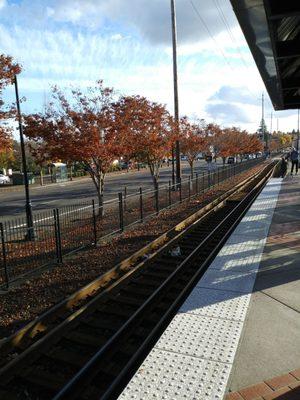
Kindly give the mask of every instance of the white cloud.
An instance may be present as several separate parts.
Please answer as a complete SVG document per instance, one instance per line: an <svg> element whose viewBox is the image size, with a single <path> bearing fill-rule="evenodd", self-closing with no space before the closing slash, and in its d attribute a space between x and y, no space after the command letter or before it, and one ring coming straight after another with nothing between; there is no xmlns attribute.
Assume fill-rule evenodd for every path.
<svg viewBox="0 0 300 400"><path fill-rule="evenodd" d="M219 89L209 100L214 101L220 101L220 100L225 102L245 104L252 105L257 105L257 96L253 95L252 94L248 89L246 86L240 87L232 86L228 86L224 85L226 86L221 86Z"/></svg>
<svg viewBox="0 0 300 400"><path fill-rule="evenodd" d="M46 14L48 17L52 17L55 13L55 10L51 7L46 7Z"/></svg>
<svg viewBox="0 0 300 400"><path fill-rule="evenodd" d="M171 29L170 20L170 2L158 0L130 0L130 4L123 0L63 0L65 1L56 0L52 2L54 11L52 18L57 21L64 22L69 22L75 25L88 27L93 29L103 27L106 20L117 21L130 28L136 29L140 34L153 43L169 43ZM205 32L199 28L199 20L190 2L186 0L177 0L176 4L177 12L178 37L180 42L184 43L189 42L193 42L205 36ZM200 9L203 17L209 25L215 24L215 7L211 0L194 0L195 5ZM217 33L223 29L220 24L217 27ZM226 7L222 6L226 14Z"/></svg>
<svg viewBox="0 0 300 400"><path fill-rule="evenodd" d="M18 3L11 3L6 12L6 20L42 28L52 22L72 24L75 28L84 28L89 30L110 29L112 24L117 24L126 31L132 31L144 38L151 44L170 44L171 32L170 1L158 0L132 0L128 1L120 0L50 0L43 2L39 0L23 0ZM178 39L179 43L192 43L205 38L207 34L189 0L176 0ZM223 22L216 15L217 11L214 3L210 0L193 0L196 7L201 11L201 15L208 25L214 27L214 35L224 30ZM223 11L230 21L231 27L237 26L237 22L232 16L231 10L228 11L228 3L220 2Z"/></svg>
<svg viewBox="0 0 300 400"><path fill-rule="evenodd" d="M111 36L112 41L113 40L120 40L124 37L120 34L118 33Z"/></svg>
<svg viewBox="0 0 300 400"><path fill-rule="evenodd" d="M243 109L240 106L229 103L225 103L221 102L223 103L209 104L206 105L206 110L210 116L221 121L225 125L240 123L245 124L252 122L251 121L249 114Z"/></svg>
<svg viewBox="0 0 300 400"><path fill-rule="evenodd" d="M19 3L9 3L4 21L0 15L0 47L2 51L13 56L22 63L24 69L19 80L20 91L28 98L24 109L29 110L41 108L45 97L49 96L49 86L56 84L62 87L72 84L84 87L92 85L97 79L102 78L107 86L113 86L120 92L126 94L140 94L166 104L172 113L173 106L172 53L170 45L170 18L169 1L153 0L130 0L130 8L125 0L49 0L45 2L34 0L24 0ZM188 0L177 0L178 32L178 61L180 113L207 119L222 124L237 123L251 131L256 130L260 119L260 97L264 86L233 15L228 0L220 1L231 26L230 36L220 21L217 11L210 0L194 0L195 4L201 11L215 39L210 38L193 11ZM283 113L280 117L280 128L294 126L294 116Z"/></svg>
<svg viewBox="0 0 300 400"><path fill-rule="evenodd" d="M4 8L6 4L6 0L0 0L0 9Z"/></svg>

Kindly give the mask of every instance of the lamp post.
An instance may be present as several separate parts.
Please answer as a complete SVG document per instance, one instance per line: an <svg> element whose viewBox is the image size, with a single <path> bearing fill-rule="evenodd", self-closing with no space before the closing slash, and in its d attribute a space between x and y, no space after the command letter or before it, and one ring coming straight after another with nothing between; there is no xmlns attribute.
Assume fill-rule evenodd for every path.
<svg viewBox="0 0 300 400"><path fill-rule="evenodd" d="M22 120L20 108L20 103L18 89L17 77L16 74L14 78L15 88L16 99L17 113L18 121L20 136L21 151L22 159L22 165L24 177L25 195L26 199L25 208L26 212L27 228L27 233L25 238L28 240L33 240L34 238L33 218L32 215L32 207L30 199L29 188L29 184L26 159L24 139L23 132Z"/></svg>
<svg viewBox="0 0 300 400"><path fill-rule="evenodd" d="M176 23L175 0L171 0L171 10L172 30L172 34L173 56L173 73L174 95L174 110L176 129L178 133L179 121L178 87L177 70L177 40ZM175 148L176 162L176 183L180 185L181 179L180 153L180 145L179 140L176 140Z"/></svg>

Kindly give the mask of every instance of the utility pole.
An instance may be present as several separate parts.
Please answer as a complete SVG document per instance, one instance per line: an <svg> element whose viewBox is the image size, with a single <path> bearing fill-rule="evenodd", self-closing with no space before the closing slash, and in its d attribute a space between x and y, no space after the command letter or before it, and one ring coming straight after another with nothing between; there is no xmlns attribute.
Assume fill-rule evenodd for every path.
<svg viewBox="0 0 300 400"><path fill-rule="evenodd" d="M175 182L175 165L174 156L175 158L174 150L174 146L172 145L171 155L172 159L172 184L174 188Z"/></svg>
<svg viewBox="0 0 300 400"><path fill-rule="evenodd" d="M272 123L273 117L273 113L271 110L271 115L270 128L270 132L272 136Z"/></svg>
<svg viewBox="0 0 300 400"><path fill-rule="evenodd" d="M265 128L264 115L264 93L262 93L262 131L263 139L265 142L265 147L266 155L268 152L268 132L265 132Z"/></svg>
<svg viewBox="0 0 300 400"><path fill-rule="evenodd" d="M279 131L279 120L277 117L277 135Z"/></svg>
<svg viewBox="0 0 300 400"><path fill-rule="evenodd" d="M17 76L15 75L14 79L15 87L16 101L18 121L20 135L20 139L22 159L22 165L24 177L25 194L26 200L25 208L26 212L27 228L26 240L33 240L34 238L33 218L32 215L32 207L30 199L29 188L29 184L27 166L25 150L24 138L23 133L22 119L20 107L20 103L18 89Z"/></svg>
<svg viewBox="0 0 300 400"><path fill-rule="evenodd" d="M173 56L173 73L174 95L174 113L177 133L179 128L179 113L178 90L177 66L177 38L176 23L175 0L171 0L171 10L172 30L172 34ZM176 183L180 185L181 179L180 153L180 145L179 140L176 140L175 152L176 156Z"/></svg>

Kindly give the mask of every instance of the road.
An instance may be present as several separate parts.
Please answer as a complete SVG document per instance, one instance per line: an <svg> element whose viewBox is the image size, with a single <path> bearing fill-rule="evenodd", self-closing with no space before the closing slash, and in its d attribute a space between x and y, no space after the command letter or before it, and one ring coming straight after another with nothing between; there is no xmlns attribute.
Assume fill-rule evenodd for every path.
<svg viewBox="0 0 300 400"><path fill-rule="evenodd" d="M82 179L69 182L38 187L31 187L30 191L32 206L34 212L50 209L73 205L96 198L95 188L91 178L87 177ZM126 185L128 193L136 193L140 187L147 189L154 188L149 170L147 169L137 172L126 172L122 174L110 175L106 176L104 199L106 201L117 197L118 192L123 191ZM25 196L24 191L6 192L1 193L0 189L0 220L4 221L12 217L19 217L24 216L25 206ZM171 179L171 167L166 167L161 170L159 184L167 184ZM206 161L202 160L195 163L195 172L207 171L207 166ZM187 178L190 173L188 162L182 162L182 179ZM217 165L221 165L220 161Z"/></svg>

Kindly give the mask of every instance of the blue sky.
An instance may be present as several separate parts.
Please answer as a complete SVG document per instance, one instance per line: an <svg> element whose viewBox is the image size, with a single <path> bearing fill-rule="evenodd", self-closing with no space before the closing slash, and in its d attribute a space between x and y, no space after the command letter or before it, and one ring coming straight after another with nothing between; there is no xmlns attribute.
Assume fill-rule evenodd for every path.
<svg viewBox="0 0 300 400"><path fill-rule="evenodd" d="M112 86L121 94L140 94L166 104L169 110L173 113L172 62L169 0L64 0L0 0L0 52L12 55L24 68L19 80L20 94L28 99L22 106L25 112L40 111L50 97L50 86L56 84L63 88L70 85L84 87L91 85L98 79L103 79L106 86ZM194 8L190 0L177 0L179 93L180 99L180 114L195 118L203 118L208 122L216 122L224 126L235 124L251 131L256 131L260 118L260 98L264 87L228 0L193 0ZM296 111L274 112L273 129L279 123L279 130L297 129ZM272 108L266 94L266 122L269 127ZM4 95L7 100L13 99L13 92L11 87ZM201 16L214 39L210 37L195 9Z"/></svg>

